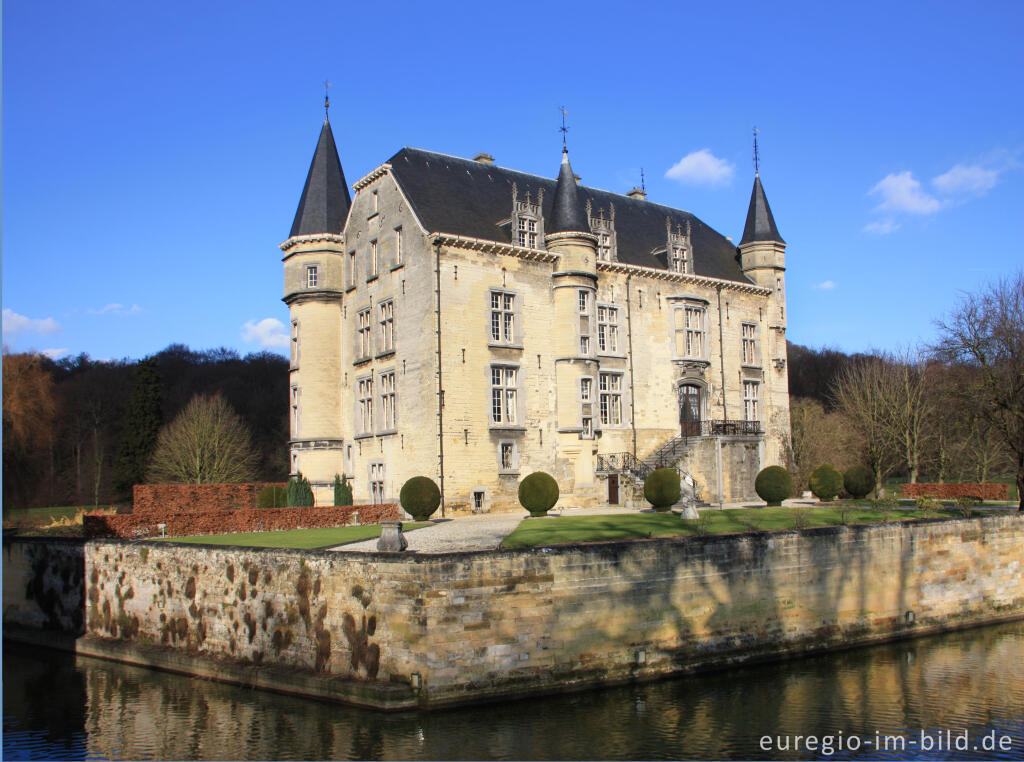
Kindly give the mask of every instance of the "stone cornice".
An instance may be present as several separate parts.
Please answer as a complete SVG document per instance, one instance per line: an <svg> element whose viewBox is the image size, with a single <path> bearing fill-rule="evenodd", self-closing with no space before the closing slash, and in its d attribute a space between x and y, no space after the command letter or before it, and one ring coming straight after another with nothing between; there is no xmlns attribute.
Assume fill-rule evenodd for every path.
<svg viewBox="0 0 1024 762"><path fill-rule="evenodd" d="M371 183L380 177L388 173L391 169L390 163L384 163L376 168L352 185L353 189L357 192Z"/></svg>
<svg viewBox="0 0 1024 762"><path fill-rule="evenodd" d="M343 295L342 291L321 289L316 291L303 291L290 293L283 297L282 301L289 305L297 303L313 301L330 302L340 301Z"/></svg>
<svg viewBox="0 0 1024 762"><path fill-rule="evenodd" d="M303 243L329 242L332 243L343 244L344 240L343 236L338 234L323 233L321 234L313 234L291 237L279 245L280 249L285 252L297 245Z"/></svg>
<svg viewBox="0 0 1024 762"><path fill-rule="evenodd" d="M598 241L598 237L591 233L579 231L565 231L552 233L545 235L545 243L547 244L564 241L578 240L585 241L592 244L596 247Z"/></svg>
<svg viewBox="0 0 1024 762"><path fill-rule="evenodd" d="M772 290L752 283L748 284L722 279L677 272L619 262L609 262L600 259L597 263L597 270L603 272L613 272L672 282L690 284L714 288L723 288L742 292L767 296L771 294Z"/></svg>
<svg viewBox="0 0 1024 762"><path fill-rule="evenodd" d="M434 233L429 236L430 243L451 246L489 253L510 256L527 260L547 262L556 262L560 259L558 254L542 250L526 248L498 242L475 238L441 233Z"/></svg>

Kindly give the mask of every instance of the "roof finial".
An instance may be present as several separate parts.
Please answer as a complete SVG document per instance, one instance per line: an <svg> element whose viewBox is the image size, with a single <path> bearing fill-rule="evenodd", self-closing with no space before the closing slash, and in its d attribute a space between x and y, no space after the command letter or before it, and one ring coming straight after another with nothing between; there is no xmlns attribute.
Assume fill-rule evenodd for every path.
<svg viewBox="0 0 1024 762"><path fill-rule="evenodd" d="M755 172L755 177L759 176L759 159L758 138L757 138L759 131L755 126L753 129L753 157Z"/></svg>
<svg viewBox="0 0 1024 762"><path fill-rule="evenodd" d="M646 195L645 181L645 177L643 168L641 167L640 171L641 179L641 189Z"/></svg>
<svg viewBox="0 0 1024 762"><path fill-rule="evenodd" d="M566 120L567 112L564 106L559 106L562 116L562 124L560 128L559 128L563 135L563 153L567 153L567 149L566 134L569 128L566 125Z"/></svg>
<svg viewBox="0 0 1024 762"><path fill-rule="evenodd" d="M325 114L325 119L327 118L330 105L328 89L331 85L330 81L326 79L324 80L325 94L324 102Z"/></svg>

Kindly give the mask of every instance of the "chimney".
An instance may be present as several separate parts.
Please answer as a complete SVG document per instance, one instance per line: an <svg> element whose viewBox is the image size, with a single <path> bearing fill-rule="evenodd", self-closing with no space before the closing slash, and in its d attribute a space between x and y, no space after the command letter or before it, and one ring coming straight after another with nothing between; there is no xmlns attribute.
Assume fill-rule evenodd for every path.
<svg viewBox="0 0 1024 762"><path fill-rule="evenodd" d="M631 198L635 198L643 200L646 200L647 196L646 191L640 187L636 187L628 191L626 195Z"/></svg>
<svg viewBox="0 0 1024 762"><path fill-rule="evenodd" d="M493 165L495 161L493 156L489 154L480 152L473 157L473 160L481 163Z"/></svg>

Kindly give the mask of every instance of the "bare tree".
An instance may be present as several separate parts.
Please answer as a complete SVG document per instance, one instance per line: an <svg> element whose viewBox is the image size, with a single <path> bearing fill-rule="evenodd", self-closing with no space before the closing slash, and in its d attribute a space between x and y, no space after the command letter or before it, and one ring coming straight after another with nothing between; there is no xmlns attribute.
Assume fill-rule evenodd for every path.
<svg viewBox="0 0 1024 762"><path fill-rule="evenodd" d="M15 503L23 504L40 476L45 472L42 462L53 441L53 426L57 410L57 406L52 377L44 367L41 356L32 354L11 354L4 350L2 361L3 506L5 511Z"/></svg>
<svg viewBox="0 0 1024 762"><path fill-rule="evenodd" d="M177 417L160 431L147 475L149 482L190 483L196 484L245 482L253 479L257 459L247 427L222 396L195 395Z"/></svg>
<svg viewBox="0 0 1024 762"><path fill-rule="evenodd" d="M949 317L936 323L940 331L940 339L933 349L940 359L974 368L977 372L966 376L967 380L957 389L961 399L977 406L979 414L991 427L992 434L1008 448L1014 458L1020 511L1024 511L1024 271L1018 271L1015 275L988 286L981 293L966 295Z"/></svg>
<svg viewBox="0 0 1024 762"><path fill-rule="evenodd" d="M932 434L932 421L935 396L932 394L926 364L910 350L895 355L884 357L887 366L886 381L888 393L885 399L888 409L889 433L906 466L910 483L918 483L925 447Z"/></svg>
<svg viewBox="0 0 1024 762"><path fill-rule="evenodd" d="M884 477L890 473L900 461L900 454L893 432L891 399L896 386L895 377L889 364L879 356L870 356L842 369L834 382L832 393L838 411L842 413L849 425L863 439L863 452L876 477L876 494L881 490Z"/></svg>
<svg viewBox="0 0 1024 762"><path fill-rule="evenodd" d="M856 432L852 430L840 412L826 412L822 403L815 399L803 397L793 397L790 404L791 433L790 469L797 491L809 490L809 477L814 468L824 463L830 463L842 471L860 462L861 442Z"/></svg>

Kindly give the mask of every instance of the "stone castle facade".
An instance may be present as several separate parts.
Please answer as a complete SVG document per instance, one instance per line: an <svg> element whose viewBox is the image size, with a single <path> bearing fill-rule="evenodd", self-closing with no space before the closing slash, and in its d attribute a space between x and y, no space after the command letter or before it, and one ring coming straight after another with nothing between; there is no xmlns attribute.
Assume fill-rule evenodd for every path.
<svg viewBox="0 0 1024 762"><path fill-rule="evenodd" d="M559 483L562 505L635 502L643 476L655 466L677 466L695 495L712 503L753 497L754 476L764 465L783 464L789 440L784 241L778 233L759 178L755 177L743 238L738 247L689 213L649 202L639 188L624 196L578 185L564 151L557 181L501 168L486 154L470 160L406 148L357 182L350 196L329 122L325 120L290 236L282 245L291 328L291 471L310 478L319 504L330 504L335 473L348 475L357 502L394 501L407 478L426 474L441 484L446 512L517 510L518 481L533 471L548 471Z"/></svg>

